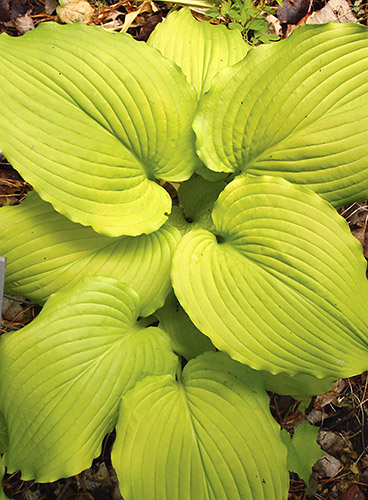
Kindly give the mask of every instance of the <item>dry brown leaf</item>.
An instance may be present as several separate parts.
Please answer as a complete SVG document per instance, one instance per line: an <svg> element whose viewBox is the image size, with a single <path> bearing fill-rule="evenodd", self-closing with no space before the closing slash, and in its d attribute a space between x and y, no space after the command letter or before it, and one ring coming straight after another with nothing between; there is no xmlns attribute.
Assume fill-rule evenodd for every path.
<svg viewBox="0 0 368 500"><path fill-rule="evenodd" d="M307 24L318 24L328 22L330 21L343 23L350 22L357 22L357 17L352 11L350 6L346 0L331 0L319 11L314 11L307 21Z"/></svg>

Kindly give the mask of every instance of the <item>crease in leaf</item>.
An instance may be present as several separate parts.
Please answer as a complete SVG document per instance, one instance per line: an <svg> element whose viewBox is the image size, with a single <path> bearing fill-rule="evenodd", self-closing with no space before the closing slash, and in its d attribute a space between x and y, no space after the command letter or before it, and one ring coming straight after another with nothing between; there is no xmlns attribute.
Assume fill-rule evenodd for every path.
<svg viewBox="0 0 368 500"><path fill-rule="evenodd" d="M177 381L173 376L149 377L139 383L123 397L112 455L113 465L117 472L122 495L128 500L203 500L213 498L220 500L281 500L287 498L288 480L286 461L286 450L281 440L279 428L270 416L268 396L264 389L260 375L232 360L226 354L208 352L190 361Z"/></svg>
<svg viewBox="0 0 368 500"><path fill-rule="evenodd" d="M294 183L308 187L337 207L353 201L362 201L368 197L368 182L366 159L368 152L368 87L367 83L368 65L368 29L359 25L330 23L326 25L298 27L288 38L278 43L251 49L245 59L232 67L223 69L215 78L210 91L201 98L199 109L194 121L199 156L208 168L216 172L229 172L280 176Z"/></svg>
<svg viewBox="0 0 368 500"><path fill-rule="evenodd" d="M155 182L156 178L179 181L187 180L199 164L194 145L194 136L191 125L197 103L195 92L187 83L181 71L163 58L158 51L123 34L111 34L97 27L82 25L61 26L44 22L37 30L15 39L4 34L0 38L0 98L3 104L0 114L0 147L7 158L26 180L33 185L43 199L53 204L54 208L75 222L91 226L97 231L111 236L134 235L153 232L162 226L171 210L171 199L167 192Z"/></svg>
<svg viewBox="0 0 368 500"><path fill-rule="evenodd" d="M135 237L123 236L119 238L112 238L96 233L90 228L75 224L53 210L51 205L41 200L35 192L29 192L25 201L21 205L1 208L0 253L8 258L6 281L6 290L11 293L25 296L37 303L44 303L50 294L60 290L63 286L78 283L80 279L86 276L98 275L115 278L130 285L139 295L142 315L147 316L163 305L166 297L171 288L170 273L172 256L180 237L178 231L167 224L154 233Z"/></svg>
<svg viewBox="0 0 368 500"><path fill-rule="evenodd" d="M188 81L196 90L199 97L208 91L214 77L222 68L233 65L245 57L249 49L249 45L243 40L241 33L229 30L224 25L213 25L208 22L197 22L187 7L170 13L164 23L158 25L148 39L148 44L159 49L163 56L174 61L182 70L186 76Z"/></svg>
<svg viewBox="0 0 368 500"><path fill-rule="evenodd" d="M144 328L144 323L137 322L140 312L139 297L129 286L111 278L99 277L87 277L74 286L52 295L37 318L29 325L17 332L3 335L0 340L0 407L8 428L9 444L4 456L5 463L10 473L20 469L24 480L31 479L41 482L49 482L76 474L89 467L100 452L102 440L106 434L112 430L117 420L119 402L122 395L140 379L152 374L176 373L177 358L172 351L169 337L164 331L154 327Z"/></svg>
<svg viewBox="0 0 368 500"><path fill-rule="evenodd" d="M216 347L255 369L267 371L274 375L282 373L292 376L303 374L322 379L335 379L361 373L367 366L367 338L366 334L368 293L368 286L365 276L366 264L359 244L351 234L345 222L332 207L312 192L281 179L269 177L244 177L232 181L219 196L212 213L216 234L200 229L191 231L183 237L174 254L172 276L174 291L184 309L198 329L210 337Z"/></svg>

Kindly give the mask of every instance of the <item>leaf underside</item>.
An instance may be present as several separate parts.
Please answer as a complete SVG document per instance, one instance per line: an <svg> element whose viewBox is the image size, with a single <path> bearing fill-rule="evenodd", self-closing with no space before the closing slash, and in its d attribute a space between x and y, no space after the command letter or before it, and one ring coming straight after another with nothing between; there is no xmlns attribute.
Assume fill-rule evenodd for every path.
<svg viewBox="0 0 368 500"><path fill-rule="evenodd" d="M121 411L117 428L117 435L112 454L112 462L117 473L122 494L126 500L266 500L283 500L287 498L288 478L286 463L286 451L281 441L279 428L269 414L269 400L259 375L248 368L235 362L223 353L205 353L186 365L178 383L173 376L149 377L142 381L122 399Z"/></svg>
<svg viewBox="0 0 368 500"><path fill-rule="evenodd" d="M209 93L201 99L199 110L194 123L200 157L209 169L216 171L282 176L291 182L307 186L337 207L352 201L360 201L368 198L368 168L366 159L368 155L368 29L358 24L329 23L319 26L301 26L286 39L278 43L256 47L238 64L219 73Z"/></svg>
<svg viewBox="0 0 368 500"><path fill-rule="evenodd" d="M138 295L128 286L110 278L90 277L82 280L74 287L52 295L37 318L29 325L17 332L3 335L0 340L0 408L8 427L9 445L5 455L5 463L10 473L20 469L24 480L33 479L40 482L49 482L74 475L91 466L92 460L99 455L103 437L116 425L119 402L123 393L133 387L137 381L149 375L175 373L177 361L172 351L169 336L158 328L143 328L137 320L140 313Z"/></svg>
<svg viewBox="0 0 368 500"><path fill-rule="evenodd" d="M220 195L212 213L216 234L201 229L192 231L183 237L174 255L172 277L175 294L197 328L210 337L216 347L227 352L234 358L258 370L264 370L274 374L285 373L291 376L302 373L319 378L336 378L354 375L367 369L368 284L365 278L366 265L359 243L351 234L346 223L329 204L310 191L281 179L269 177L238 178L230 183Z"/></svg>
<svg viewBox="0 0 368 500"><path fill-rule="evenodd" d="M158 51L124 34L111 34L101 28L79 24L63 26L52 23L43 24L20 38L0 35L0 147L7 158L26 180L32 184L43 199L53 204L54 208L76 222L91 226L97 231L111 236L134 235L156 231L166 220L171 210L171 196L154 180L158 178L181 181L189 178L199 162L194 149L194 136L191 125L197 102L195 91L188 85L182 72L162 57Z"/></svg>

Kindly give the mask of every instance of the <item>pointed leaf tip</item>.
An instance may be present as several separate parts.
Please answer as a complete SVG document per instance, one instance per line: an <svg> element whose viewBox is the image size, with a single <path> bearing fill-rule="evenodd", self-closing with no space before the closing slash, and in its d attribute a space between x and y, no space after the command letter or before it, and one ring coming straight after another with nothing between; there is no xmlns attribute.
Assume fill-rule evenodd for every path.
<svg viewBox="0 0 368 500"><path fill-rule="evenodd" d="M309 479L312 473L312 466L325 454L316 441L319 429L306 422L297 426L292 437L292 439L286 430L282 430L282 438L288 449L288 467L290 471L297 473L300 478L308 485Z"/></svg>

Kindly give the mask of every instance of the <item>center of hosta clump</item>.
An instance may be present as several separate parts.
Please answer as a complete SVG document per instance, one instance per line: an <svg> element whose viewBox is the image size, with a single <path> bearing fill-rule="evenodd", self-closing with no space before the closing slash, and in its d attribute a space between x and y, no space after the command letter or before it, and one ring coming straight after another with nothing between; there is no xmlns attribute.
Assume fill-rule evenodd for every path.
<svg viewBox="0 0 368 500"><path fill-rule="evenodd" d="M221 235L215 235L217 242L218 243L220 244L225 242L225 238Z"/></svg>

